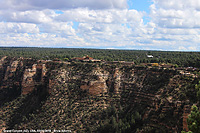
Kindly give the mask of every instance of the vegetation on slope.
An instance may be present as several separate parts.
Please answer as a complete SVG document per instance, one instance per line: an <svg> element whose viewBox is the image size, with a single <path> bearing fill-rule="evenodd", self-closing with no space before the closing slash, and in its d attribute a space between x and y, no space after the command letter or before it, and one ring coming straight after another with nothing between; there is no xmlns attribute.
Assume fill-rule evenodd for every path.
<svg viewBox="0 0 200 133"><path fill-rule="evenodd" d="M195 74L181 74L178 70L155 67L147 67L132 65L128 66L119 64L93 63L71 62L72 63L50 61L45 63L47 70L45 78L41 78L42 69L37 69L35 76L32 77L35 83L33 91L27 95L21 95L22 89L21 85L25 69L31 69L34 64L38 64L36 59L21 59L23 65L17 67L15 72L11 74L11 77L5 78L6 72L10 66L17 58L8 57L1 66L0 72L2 77L0 79L1 87L0 92L1 96L0 109L0 129L4 128L9 129L67 129L79 132L176 132L183 130L183 115L186 107L190 107L194 104L199 105L199 82L198 71L190 72ZM94 83L102 82L106 84L107 91L98 95L92 95L91 91L96 90ZM123 53L114 50L110 52L116 56L113 59ZM80 88L82 85L89 86L89 90ZM28 56L34 56L30 51ZM96 50L90 50L94 52Z"/></svg>
<svg viewBox="0 0 200 133"><path fill-rule="evenodd" d="M180 132L182 129L182 121L185 106L188 105L189 107L195 103L198 105L198 87L199 77L193 77L190 75L183 75L175 70L164 69L155 67L151 68L144 67L130 66L110 65L98 63L76 63L66 64L55 62L47 62L46 65L48 70L45 81L45 84L36 84L34 91L33 91L27 95L21 95L17 94L13 99L5 100L0 109L0 117L2 118L0 121L0 128L6 127L8 129L67 129L79 132L162 132ZM81 89L81 85L90 84L97 81L99 82L102 77L98 77L102 74L106 77L108 75L105 81L108 91L105 93L97 95L91 95L88 90ZM26 63L29 69L35 60L30 60L30 62ZM36 71L35 81L42 80L36 75L41 73ZM13 81L21 79L13 77ZM15 72L22 75L20 71ZM12 89L12 85L8 87Z"/></svg>

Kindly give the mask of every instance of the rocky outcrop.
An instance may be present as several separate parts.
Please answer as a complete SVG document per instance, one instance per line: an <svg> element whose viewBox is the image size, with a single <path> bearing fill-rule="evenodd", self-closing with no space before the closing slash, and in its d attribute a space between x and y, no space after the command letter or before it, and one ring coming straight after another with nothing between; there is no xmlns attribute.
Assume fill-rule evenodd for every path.
<svg viewBox="0 0 200 133"><path fill-rule="evenodd" d="M105 82L99 81L90 81L88 86L87 84L80 86L80 88L84 91L85 90L89 92L89 94L94 95L98 95L103 94L107 92L107 87Z"/></svg>
<svg viewBox="0 0 200 133"><path fill-rule="evenodd" d="M49 93L51 101L57 100L61 102L63 106L67 105L66 108L59 112L59 114L64 116L65 111L68 107L73 109L70 113L70 118L74 118L72 125L80 120L84 121L83 114L76 112L72 112L77 108L81 108L83 113L88 113L92 116L88 109L92 109L95 113L95 108L99 108L101 110L106 110L111 104L116 107L116 112L123 108L128 113L134 110L140 112L142 119L142 125L138 131L143 132L163 131L170 132L179 132L182 130L188 131L187 124L187 117L190 112L190 105L178 97L182 94L180 90L182 86L186 85L188 81L182 81L181 76L177 76L177 72L160 69L155 69L125 66L117 66L98 64L93 65L85 63L80 63L74 64L51 61L47 61L19 58L19 59L4 57L0 61L1 84L0 91L0 101L4 101L5 97L13 96L17 90L23 95L32 94L33 91L35 95L47 96L42 93ZM97 103L94 103L95 100L91 98L97 98ZM100 120L95 120L97 126ZM85 70L86 66L87 66L89 70ZM45 104L51 105L51 102ZM87 106L89 102L89 106Z"/></svg>
<svg viewBox="0 0 200 133"><path fill-rule="evenodd" d="M0 68L2 68L5 60L7 57L8 56L5 56L1 58L0 61Z"/></svg>
<svg viewBox="0 0 200 133"><path fill-rule="evenodd" d="M35 86L34 79L34 77L36 73L36 68L37 64L34 64L32 67L32 69L28 68L30 69L25 69L24 76L23 74L22 89L22 94L27 94L33 91Z"/></svg>
<svg viewBox="0 0 200 133"><path fill-rule="evenodd" d="M119 93L119 91L121 80L121 75L119 71L119 68L116 68L113 76L114 80L114 93L117 94Z"/></svg>
<svg viewBox="0 0 200 133"><path fill-rule="evenodd" d="M43 78L45 77L47 70L45 64L40 63L38 64L33 64L32 68L25 69L24 76L23 74L22 87L22 94L26 95L27 94L33 91L33 90L37 88L35 88L37 84L43 84L44 80Z"/></svg>
<svg viewBox="0 0 200 133"><path fill-rule="evenodd" d="M105 72L101 72L101 69L99 68L93 71L93 72L88 75L90 75L94 77L98 77L97 78L96 80L92 79L88 81L87 78L84 82L86 83L80 86L80 87L83 91L87 91L89 94L94 95L98 95L103 94L108 92L108 88L106 82L106 81L108 78L108 72L104 71Z"/></svg>
<svg viewBox="0 0 200 133"><path fill-rule="evenodd" d="M4 81L5 81L9 80L7 79L13 77L16 71L19 64L19 61L15 60L17 61L14 61L10 64L12 65L7 66L6 72L4 77Z"/></svg>

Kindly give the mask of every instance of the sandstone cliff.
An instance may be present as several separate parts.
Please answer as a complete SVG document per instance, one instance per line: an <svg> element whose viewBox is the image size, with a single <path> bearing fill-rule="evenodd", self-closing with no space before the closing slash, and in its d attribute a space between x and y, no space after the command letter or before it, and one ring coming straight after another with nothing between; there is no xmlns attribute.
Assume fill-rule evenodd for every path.
<svg viewBox="0 0 200 133"><path fill-rule="evenodd" d="M121 115L128 114L132 112L139 112L141 119L137 122L141 124L135 124L137 131L144 132L164 131L167 132L179 132L183 130L188 130L186 120L190 110L190 108L193 103L189 93L193 91L193 85L198 82L198 78L189 78L180 74L177 71L173 70L154 68L148 68L137 66L109 65L98 63L71 63L51 61L37 61L32 59L3 57L0 61L0 95L1 117L3 118L0 122L1 128L13 128L24 129L43 128L47 127L61 129L66 128L75 131L85 131L89 130L86 126L91 125L92 131L98 131L100 123L109 124L105 119L104 115L110 116L108 112L114 108L117 124L120 120L120 114L115 112L123 112ZM191 90L188 93L184 94L184 89ZM18 113L18 117L14 116Z"/></svg>

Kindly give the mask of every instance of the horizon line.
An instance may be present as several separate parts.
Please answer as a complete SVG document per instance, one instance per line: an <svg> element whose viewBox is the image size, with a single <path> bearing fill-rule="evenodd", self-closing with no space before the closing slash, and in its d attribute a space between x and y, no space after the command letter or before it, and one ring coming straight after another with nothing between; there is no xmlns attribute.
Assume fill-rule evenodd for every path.
<svg viewBox="0 0 200 133"><path fill-rule="evenodd" d="M152 49L146 50L148 49L141 49L125 48L104 48L88 47L57 47L41 46L34 46L36 47L32 46L0 46L0 48L42 48L57 49L88 49L93 50L91 49L96 50L118 50L127 51L125 50L132 51L130 50L135 51L153 51L168 52L200 52L200 51L196 51L182 50L183 51L179 50L164 50Z"/></svg>

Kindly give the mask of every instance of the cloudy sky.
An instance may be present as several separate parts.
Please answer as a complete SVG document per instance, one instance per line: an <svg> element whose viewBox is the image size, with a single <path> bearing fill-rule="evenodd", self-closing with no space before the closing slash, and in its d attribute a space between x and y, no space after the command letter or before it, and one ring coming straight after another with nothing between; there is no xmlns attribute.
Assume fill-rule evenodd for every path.
<svg viewBox="0 0 200 133"><path fill-rule="evenodd" d="M200 51L200 0L0 0L0 46L19 46L42 47L55 47L78 48L93 48L128 49L161 50L196 51Z"/></svg>

